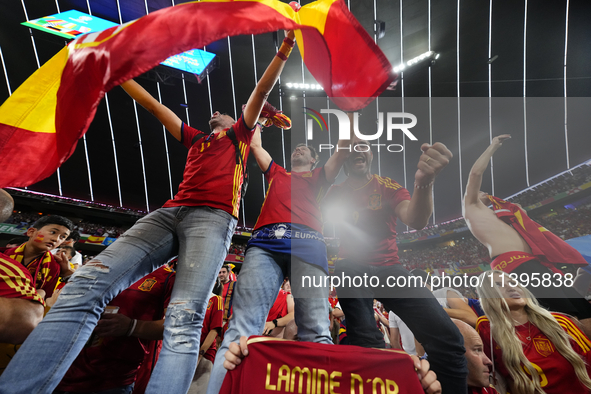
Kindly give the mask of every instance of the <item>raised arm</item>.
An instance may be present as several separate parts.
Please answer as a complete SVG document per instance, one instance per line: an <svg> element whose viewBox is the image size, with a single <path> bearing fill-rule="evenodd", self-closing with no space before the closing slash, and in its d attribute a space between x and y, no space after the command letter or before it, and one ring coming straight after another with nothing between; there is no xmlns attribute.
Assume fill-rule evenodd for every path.
<svg viewBox="0 0 591 394"><path fill-rule="evenodd" d="M417 165L418 169L415 175L414 191L411 200L399 203L395 209L397 215L403 223L414 229L421 229L426 226L432 213L433 202L432 197L432 186L436 177L449 163L453 155L444 144L437 142L433 145L425 144L421 145L422 154Z"/></svg>
<svg viewBox="0 0 591 394"><path fill-rule="evenodd" d="M272 158L266 150L262 147L261 134L261 127L257 126L254 134L250 144L251 152L254 156L260 169L264 172L266 172L272 162Z"/></svg>
<svg viewBox="0 0 591 394"><path fill-rule="evenodd" d="M284 67L286 61L293 47L295 36L294 31L288 31L287 36L282 45L278 53L273 59L256 86L249 99L243 112L243 119L246 125L250 128L254 127L258 119L264 104L280 75Z"/></svg>
<svg viewBox="0 0 591 394"><path fill-rule="evenodd" d="M350 150L344 150L348 146L353 146L356 142L349 140L339 140L337 149L335 153L331 156L327 162L324 167L325 173L326 178L329 183L333 183L338 175L341 168L344 163L347 159L350 154ZM351 131L350 135L355 135L353 129L353 113L349 112L348 115L350 123Z"/></svg>
<svg viewBox="0 0 591 394"><path fill-rule="evenodd" d="M463 208L469 205L474 205L480 203L478 196L482 183L482 177L484 172L487 168L491 158L496 151L506 139L512 138L509 134L505 134L493 138L492 143L475 162L470 172L468 180L464 199Z"/></svg>
<svg viewBox="0 0 591 394"><path fill-rule="evenodd" d="M172 111L167 107L162 104L153 97L141 86L135 81L132 79L121 84L122 88L138 103L152 114L160 121L173 137L180 141L181 139L181 126L182 120Z"/></svg>

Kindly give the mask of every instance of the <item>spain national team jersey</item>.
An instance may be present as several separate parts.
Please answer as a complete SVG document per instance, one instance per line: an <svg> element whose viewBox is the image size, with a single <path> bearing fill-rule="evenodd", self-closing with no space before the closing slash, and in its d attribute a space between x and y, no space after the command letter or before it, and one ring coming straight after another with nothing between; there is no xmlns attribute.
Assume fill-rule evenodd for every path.
<svg viewBox="0 0 591 394"><path fill-rule="evenodd" d="M58 283L60 271L60 266L55 260L53 255L48 251L29 262L26 268L35 280L34 284L36 289L43 289L46 293L46 298L50 298L52 295ZM15 248L7 250L3 253L12 259L22 264L24 260L24 254L26 243L23 244Z"/></svg>
<svg viewBox="0 0 591 394"><path fill-rule="evenodd" d="M226 134L227 130L196 140L205 134L183 123L181 130L181 142L189 149L182 182L177 193L173 199L166 202L163 207L190 206L205 206L223 210L236 217L238 216L243 178L243 167L246 163L249 153L253 130L248 128L241 117L233 126L243 160L243 165L236 163L236 150L231 140Z"/></svg>
<svg viewBox="0 0 591 394"><path fill-rule="evenodd" d="M227 373L220 394L301 393L327 394L332 393L383 393L416 394L424 393L409 355L402 351L331 345L306 342L289 341L275 338L261 337L252 337L247 341L249 353L235 369Z"/></svg>
<svg viewBox="0 0 591 394"><path fill-rule="evenodd" d="M399 263L398 252L396 241L396 227L397 217L395 211L396 207L400 202L411 199L408 190L389 178L374 175L363 187L353 189L345 182L331 188L323 204L328 221L334 223L340 241L339 258L348 259L354 259L372 265L391 265Z"/></svg>
<svg viewBox="0 0 591 394"><path fill-rule="evenodd" d="M209 299L207 308L203 323L200 341L200 345L202 346L208 334L213 330L219 330L220 334L223 324L223 314L224 310L223 306L222 297L214 295ZM216 341L214 341L204 355L204 357L213 363L217 352Z"/></svg>
<svg viewBox="0 0 591 394"><path fill-rule="evenodd" d="M538 373L541 379L540 385L547 394L584 393L590 392L579 381L572 366L558 351L552 342L531 322L516 327L518 337L522 341L524 354ZM591 374L590 364L591 358L591 343L582 331L567 317L558 313L551 313L570 337L570 342L576 353L580 355L587 366L587 372ZM491 359L490 338L491 333L489 319L485 316L481 316L477 322L476 329L482 339L485 353ZM502 360L502 351L498 344L493 339L495 369L509 381L510 375Z"/></svg>
<svg viewBox="0 0 591 394"><path fill-rule="evenodd" d="M134 337L105 337L86 345L76 359L58 386L58 390L65 391L80 392L101 391L128 385L134 382L139 369L144 358L153 341L145 340ZM167 266L163 266L144 277L122 292L108 304L112 307L119 307L118 313L122 314L130 318L147 321L161 320L164 316L164 311L167 307L174 283L175 275L174 271Z"/></svg>
<svg viewBox="0 0 591 394"><path fill-rule="evenodd" d="M322 224L319 203L326 193L330 184L326 179L324 167L317 168L308 172L288 172L282 167L272 161L265 173L269 186L259 217L255 226L255 230L267 225L279 223L286 223L301 224L311 228L316 231L322 232Z"/></svg>

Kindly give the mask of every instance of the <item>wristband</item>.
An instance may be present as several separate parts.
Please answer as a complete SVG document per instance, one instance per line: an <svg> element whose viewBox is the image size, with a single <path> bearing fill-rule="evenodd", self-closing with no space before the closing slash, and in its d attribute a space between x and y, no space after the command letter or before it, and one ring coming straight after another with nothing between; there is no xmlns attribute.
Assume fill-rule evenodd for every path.
<svg viewBox="0 0 591 394"><path fill-rule="evenodd" d="M284 61L286 61L290 54L293 48L286 43L283 43L279 49L277 56Z"/></svg>
<svg viewBox="0 0 591 394"><path fill-rule="evenodd" d="M432 181L428 184L423 186L419 186L415 181L415 184L414 185L415 189L426 189L433 185L434 181Z"/></svg>
<svg viewBox="0 0 591 394"><path fill-rule="evenodd" d="M283 41L283 43L287 44L288 45L292 48L294 47L295 43L293 40L288 37L285 37Z"/></svg>
<svg viewBox="0 0 591 394"><path fill-rule="evenodd" d="M275 327L278 327L278 324L277 319L274 319L272 322L274 323Z"/></svg>
<svg viewBox="0 0 591 394"><path fill-rule="evenodd" d="M278 51L276 56L280 58L283 61L287 61L287 56L283 53L280 51Z"/></svg>
<svg viewBox="0 0 591 394"><path fill-rule="evenodd" d="M130 327L126 335L128 337L130 337L133 333L136 327L137 323L137 319L132 319L132 321L130 323Z"/></svg>

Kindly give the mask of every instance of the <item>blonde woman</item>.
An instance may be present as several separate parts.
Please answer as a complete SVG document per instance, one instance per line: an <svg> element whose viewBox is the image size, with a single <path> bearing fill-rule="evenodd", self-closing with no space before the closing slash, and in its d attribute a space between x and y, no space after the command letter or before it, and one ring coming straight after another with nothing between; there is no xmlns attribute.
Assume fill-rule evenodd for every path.
<svg viewBox="0 0 591 394"><path fill-rule="evenodd" d="M557 313L551 313L539 306L538 302L528 290L512 280L508 274L498 271L489 272L480 275L480 285L478 291L482 306L486 315L478 319L476 328L483 341L485 353L492 359L495 370L506 379L511 394L559 394L591 393L591 380L589 376L589 364L591 360L591 342L568 316Z"/></svg>

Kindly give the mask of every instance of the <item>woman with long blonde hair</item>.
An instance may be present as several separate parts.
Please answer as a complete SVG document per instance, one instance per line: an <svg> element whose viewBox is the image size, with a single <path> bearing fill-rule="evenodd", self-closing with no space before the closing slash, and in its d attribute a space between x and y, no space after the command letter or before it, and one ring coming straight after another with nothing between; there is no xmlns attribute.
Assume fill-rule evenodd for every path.
<svg viewBox="0 0 591 394"><path fill-rule="evenodd" d="M513 280L508 274L498 271L483 273L480 277L478 293L486 316L479 317L476 328L483 341L486 354L492 359L495 370L506 379L511 394L562 394L591 393L591 381L589 377L591 357L591 343L570 317L557 313L552 313L540 307L535 297L525 288Z"/></svg>

